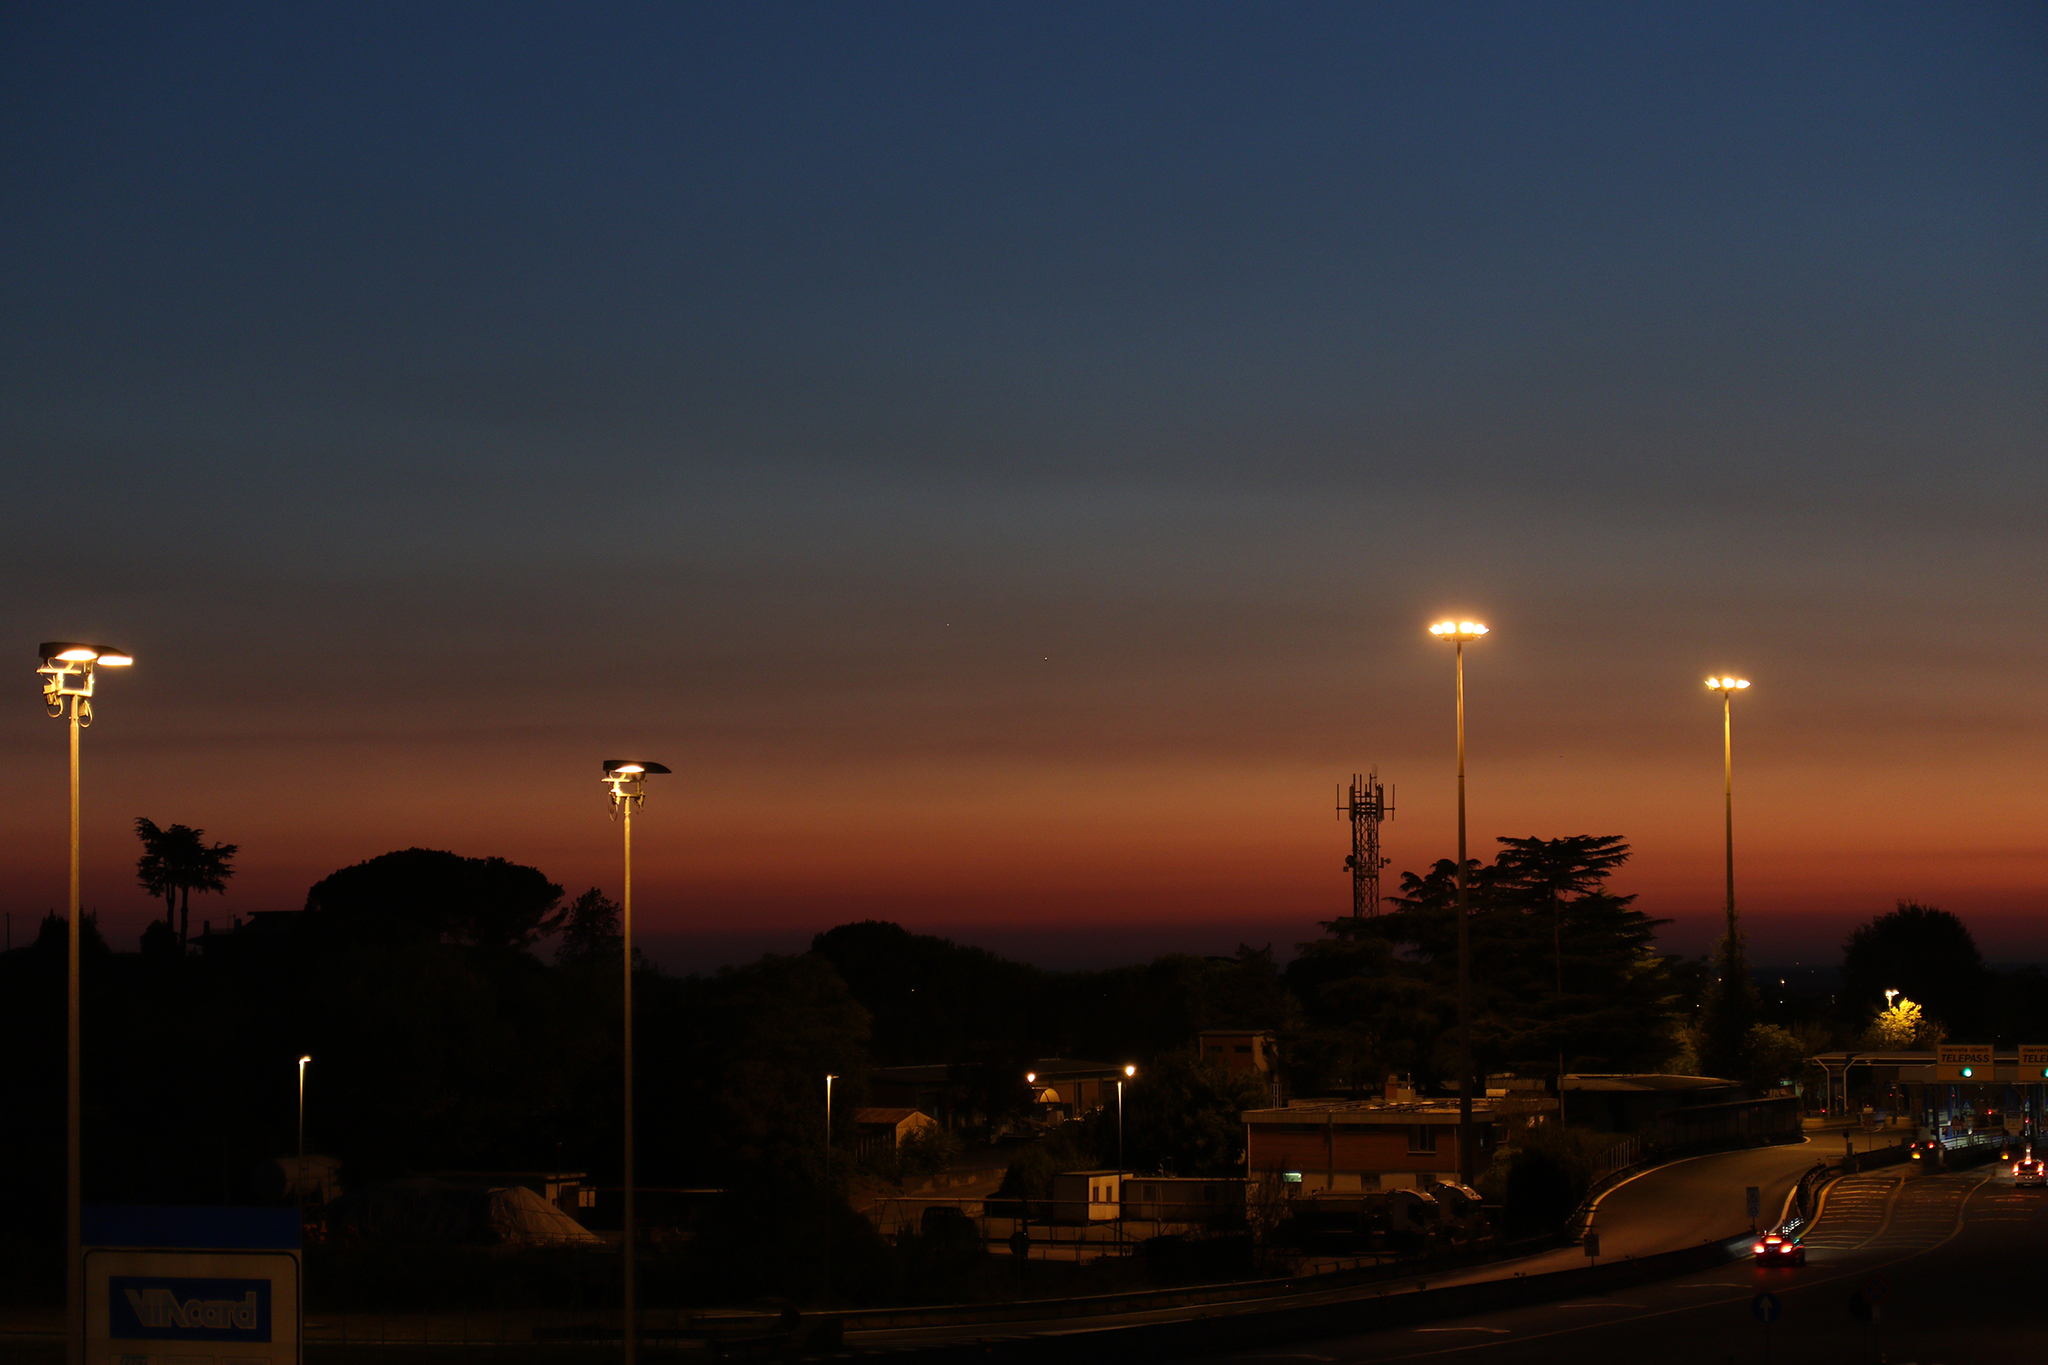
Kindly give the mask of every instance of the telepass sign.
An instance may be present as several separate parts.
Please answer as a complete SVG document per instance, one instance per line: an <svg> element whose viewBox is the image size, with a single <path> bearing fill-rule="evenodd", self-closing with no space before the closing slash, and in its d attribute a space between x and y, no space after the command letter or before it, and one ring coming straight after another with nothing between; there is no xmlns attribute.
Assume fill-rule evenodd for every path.
<svg viewBox="0 0 2048 1365"><path fill-rule="evenodd" d="M1993 1050L1990 1044L1940 1044L1937 1050L1936 1081L1982 1083L1991 1081L1993 1072Z"/></svg>

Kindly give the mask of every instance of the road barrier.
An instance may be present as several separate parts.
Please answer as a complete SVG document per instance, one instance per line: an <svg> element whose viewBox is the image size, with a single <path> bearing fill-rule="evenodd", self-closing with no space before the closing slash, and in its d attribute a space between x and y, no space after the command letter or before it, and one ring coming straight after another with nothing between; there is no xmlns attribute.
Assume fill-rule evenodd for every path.
<svg viewBox="0 0 2048 1365"><path fill-rule="evenodd" d="M949 1365L953 1360L1029 1365L1039 1362L1099 1362L1167 1361L1396 1328L1422 1322L1494 1312L1565 1298L1605 1293L1711 1268L1745 1257L1749 1240L1747 1234L1675 1252L1550 1273L1399 1292L1361 1293L1349 1298L1041 1336L1011 1336L862 1353L871 1359L915 1359L935 1365Z"/></svg>

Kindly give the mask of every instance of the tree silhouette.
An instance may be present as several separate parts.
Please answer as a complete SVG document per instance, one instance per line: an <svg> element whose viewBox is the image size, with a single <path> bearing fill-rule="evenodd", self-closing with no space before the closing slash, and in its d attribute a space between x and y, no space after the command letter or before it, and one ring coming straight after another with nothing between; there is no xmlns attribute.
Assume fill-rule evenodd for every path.
<svg viewBox="0 0 2048 1365"><path fill-rule="evenodd" d="M1529 901L1547 902L1553 923L1554 988L1560 1026L1558 1074L1565 1074L1564 1004L1565 1000L1563 934L1565 897L1582 898L1604 891L1605 878L1630 858L1630 845L1620 836L1581 835L1555 839L1502 837L1497 840L1504 846L1495 863L1502 888ZM1634 897L1617 898L1624 906Z"/></svg>
<svg viewBox="0 0 2048 1365"><path fill-rule="evenodd" d="M416 847L389 853L332 873L309 889L305 909L329 931L360 941L390 944L436 940L491 951L523 952L561 926L563 888L532 867L511 863L500 857L478 858Z"/></svg>
<svg viewBox="0 0 2048 1365"><path fill-rule="evenodd" d="M1953 913L1911 901L1900 901L1896 909L1856 929L1844 944L1842 963L1842 1011L1853 1023L1864 1024L1883 1006L1885 989L1896 989L1920 1002L1929 1017L1967 1036L1986 1026L1988 973L1969 929Z"/></svg>
<svg viewBox="0 0 2048 1365"><path fill-rule="evenodd" d="M137 864L138 882L147 891L166 900L166 925L176 929L181 952L189 944L189 899L192 892L224 892L226 881L236 873L232 862L240 846L217 842L209 847L204 843L204 830L177 823L163 829L147 818L138 817L134 828L145 849Z"/></svg>

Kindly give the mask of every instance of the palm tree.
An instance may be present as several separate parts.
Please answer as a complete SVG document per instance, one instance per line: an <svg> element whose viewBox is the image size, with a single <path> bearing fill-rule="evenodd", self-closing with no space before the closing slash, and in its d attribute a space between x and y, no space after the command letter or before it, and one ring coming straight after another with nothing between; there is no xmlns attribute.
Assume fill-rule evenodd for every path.
<svg viewBox="0 0 2048 1365"><path fill-rule="evenodd" d="M136 832L145 849L137 864L138 881L150 894L164 896L167 906L166 923L177 929L181 952L189 944L189 900L191 892L222 892L235 871L232 862L240 846L217 842L209 847L204 842L204 830L177 823L162 829L147 818L137 818Z"/></svg>

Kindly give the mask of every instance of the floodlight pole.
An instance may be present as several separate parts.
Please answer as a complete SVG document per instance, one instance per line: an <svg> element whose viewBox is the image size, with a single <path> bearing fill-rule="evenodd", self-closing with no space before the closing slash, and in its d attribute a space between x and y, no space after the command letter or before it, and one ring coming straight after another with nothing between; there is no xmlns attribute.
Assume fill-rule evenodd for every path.
<svg viewBox="0 0 2048 1365"><path fill-rule="evenodd" d="M1726 882L1726 906L1727 934L1732 948L1737 930L1733 853L1732 816L1732 689L1722 687L1721 692L1724 705L1724 835Z"/></svg>
<svg viewBox="0 0 2048 1365"><path fill-rule="evenodd" d="M69 772L69 869L67 955L66 1241L67 1365L84 1365L84 1305L82 1256L81 987L81 866L80 697L72 696L68 706Z"/></svg>
<svg viewBox="0 0 2048 1365"><path fill-rule="evenodd" d="M1470 1035L1470 940L1467 862L1465 696L1463 662L1463 643L1485 637L1489 628L1480 622L1446 620L1430 626L1430 634L1454 644L1456 716L1457 820L1456 900L1457 1002L1459 1052L1459 1079L1458 1172L1460 1185L1471 1186L1476 1170L1472 1108L1474 1069Z"/></svg>
<svg viewBox="0 0 2048 1365"><path fill-rule="evenodd" d="M81 730L91 723L94 678L96 666L126 667L134 661L125 651L106 646L57 641L39 645L43 697L49 718L66 720L68 732L69 870L67 905L65 1274L66 1296L65 1352L67 1365L84 1365L84 1290L82 1265L81 978L82 912L81 881Z"/></svg>
<svg viewBox="0 0 2048 1365"><path fill-rule="evenodd" d="M634 1365L637 1346L635 1236L634 1074L633 1058L632 853L631 829L633 808L644 800L646 774L670 772L664 765L642 760L604 760L602 782L607 787L610 811L622 820L624 875L621 914L623 990L622 1081L623 1110L622 1291L622 1340L624 1365Z"/></svg>
<svg viewBox="0 0 2048 1365"><path fill-rule="evenodd" d="M1459 1116L1458 1155L1460 1184L1470 1188L1475 1175L1472 1111L1473 1061L1470 1034L1470 959L1467 856L1465 695L1462 652L1464 640L1461 636L1454 639L1456 686L1457 838L1456 886L1457 890L1457 992L1460 1069L1459 1074Z"/></svg>
<svg viewBox="0 0 2048 1365"><path fill-rule="evenodd" d="M635 1365L636 1345L635 1185L632 939L632 798L622 801L624 868L621 924L623 957L623 1252L623 1365Z"/></svg>

